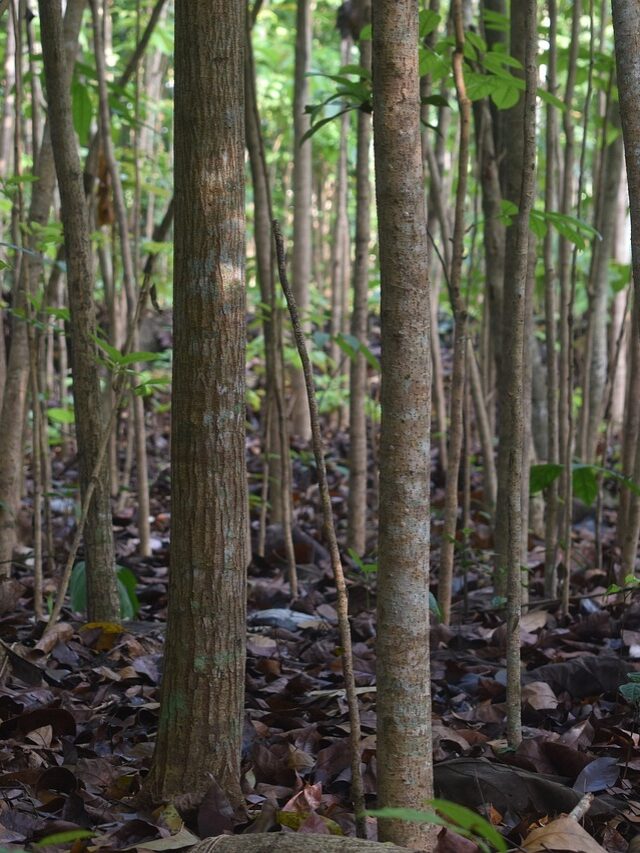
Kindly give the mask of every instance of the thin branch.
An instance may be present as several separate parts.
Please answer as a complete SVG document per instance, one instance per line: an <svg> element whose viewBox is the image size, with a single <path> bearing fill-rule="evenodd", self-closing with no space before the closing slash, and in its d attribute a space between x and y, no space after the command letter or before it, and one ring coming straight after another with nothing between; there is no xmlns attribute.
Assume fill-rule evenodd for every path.
<svg viewBox="0 0 640 853"><path fill-rule="evenodd" d="M342 648L342 661L350 724L351 770L352 775L351 794L356 816L356 825L358 836L367 838L364 812L365 804L360 752L361 728L353 665L351 633L348 612L348 597L333 519L330 494L327 479L318 409L311 365L296 301L288 280L283 238L278 222L274 220L273 225L280 282L286 298L305 381L311 422L312 442L315 459L323 513L324 531L330 554L332 568L336 584L339 631Z"/></svg>

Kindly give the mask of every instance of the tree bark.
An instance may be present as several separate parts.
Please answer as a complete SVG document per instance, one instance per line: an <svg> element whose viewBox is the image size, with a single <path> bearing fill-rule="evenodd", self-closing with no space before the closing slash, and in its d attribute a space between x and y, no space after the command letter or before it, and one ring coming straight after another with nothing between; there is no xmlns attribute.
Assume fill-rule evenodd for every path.
<svg viewBox="0 0 640 853"><path fill-rule="evenodd" d="M536 50L536 0L529 0L513 9L511 21L511 51L523 64L526 89L523 98L508 112L506 128L508 139L506 197L517 205L518 213L513 224L507 230L503 315L503 351L499 405L501 424L498 458L498 493L496 511L496 578L507 588L507 735L510 746L516 747L521 739L520 674L520 640L522 529L522 487L523 467L528 461L524 456L524 432L525 342L527 285L529 254L529 215L533 205L535 189L535 104L537 81Z"/></svg>
<svg viewBox="0 0 640 853"><path fill-rule="evenodd" d="M72 368L81 493L85 494L92 479L104 428L104 419L95 340L97 328L93 295L93 270L91 240L78 150L73 124L70 95L65 68L61 0L40 0L43 55L49 105L56 104L49 114L51 137L62 208L73 350ZM85 544L88 616L90 621L118 621L121 612L115 574L115 553L113 536L108 468L103 465L96 483L85 530Z"/></svg>
<svg viewBox="0 0 640 853"><path fill-rule="evenodd" d="M12 553L16 537L16 519L20 496L22 465L22 436L29 370L28 340L25 321L14 314L11 325L11 340L0 420L0 574L7 576L10 571ZM48 121L46 122L39 154L36 174L37 180L32 183L32 192L29 210L29 223L44 227L47 223L54 193L56 175ZM66 52L66 58L63 82L69 89L85 0L68 0L64 21L63 42ZM15 299L15 308L24 310L27 282L31 286L38 281L42 272L42 256L37 250L36 237L29 237L29 247L35 251L27 255L22 266Z"/></svg>
<svg viewBox="0 0 640 853"><path fill-rule="evenodd" d="M310 304L310 288L312 252L311 219L312 197L312 147L310 139L302 143L303 136L309 127L309 116L304 112L309 100L309 88L307 74L310 70L311 40L312 33L310 0L297 0L294 99L294 173L293 177L294 209L292 275L295 297L307 331L309 327L306 317ZM307 441L311 439L311 431L304 379L301 369L296 368L291 371L292 395L291 417L293 434Z"/></svg>
<svg viewBox="0 0 640 853"><path fill-rule="evenodd" d="M350 438L349 468L348 523L347 544L351 548L363 556L366 546L367 500L367 428L365 406L367 391L367 363L363 353L358 351L350 366L350 414L349 418ZM367 345L369 269L370 216L371 189L370 184L370 167L371 117L365 110L359 110L357 129L355 256L353 275L353 306L351 322L351 334L362 345ZM371 40L359 38L360 66L370 71L371 65ZM370 22L371 6L369 0L363 0L361 20Z"/></svg>
<svg viewBox="0 0 640 853"><path fill-rule="evenodd" d="M631 224L631 247L634 289L631 325L631 342L632 360L640 348L640 117L637 106L640 95L640 7L635 0L612 0L612 4L619 102L623 136L629 196ZM623 555L623 573L634 573L640 524L640 499L635 494L629 498L628 517L624 520ZM640 478L640 444L636 443L632 476L636 483ZM631 377L638 366L636 356L636 363L632 362L630 371Z"/></svg>
<svg viewBox="0 0 640 853"><path fill-rule="evenodd" d="M433 793L429 643L430 445L431 395L430 300L427 241L420 131L420 93L418 67L418 0L374 0L373 13L374 141L381 279L382 369L382 418L380 448L380 503L377 670L378 682L378 792L380 806L420 807ZM396 821L380 821L380 838L416 849L430 849L435 841L432 827Z"/></svg>
<svg viewBox="0 0 640 853"><path fill-rule="evenodd" d="M241 0L178 0L175 12L175 176L174 347L172 429L172 537L167 634L158 739L145 790L153 800L179 802L204 796L212 774L231 799L240 801L240 754L244 701L247 495L245 457L245 324L244 71L245 7Z"/></svg>

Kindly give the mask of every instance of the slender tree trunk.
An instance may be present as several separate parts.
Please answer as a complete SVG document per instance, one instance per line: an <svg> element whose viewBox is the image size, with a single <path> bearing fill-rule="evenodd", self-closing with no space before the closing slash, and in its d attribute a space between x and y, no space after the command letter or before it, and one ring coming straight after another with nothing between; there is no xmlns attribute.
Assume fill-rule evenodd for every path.
<svg viewBox="0 0 640 853"><path fill-rule="evenodd" d="M640 95L640 51L638 45L638 33L640 29L640 7L635 0L612 0L613 19L619 100L629 195L631 223L631 246L634 288L631 329L632 343L631 377L635 368L638 373L637 355L640 348L640 115L637 106ZM634 573L640 524L640 499L634 494L629 500L628 516L625 521L622 560L624 573ZM640 481L640 444L636 443L632 477L636 482Z"/></svg>
<svg viewBox="0 0 640 853"><path fill-rule="evenodd" d="M601 160L597 199L598 213L595 225L602 239L593 242L590 277L590 294L587 360L585 367L585 391L583 403L581 439L581 459L586 462L595 462L599 431L603 409L603 398L608 368L607 328L609 292L609 262L611 257L622 163L623 146L622 139L619 134L614 140L605 146ZM619 127L619 115L618 104L610 97L608 116L603 132L610 126Z"/></svg>
<svg viewBox="0 0 640 853"><path fill-rule="evenodd" d="M564 551L565 585L562 592L567 602L571 570L571 527L573 446L572 411L573 398L571 361L573 350L573 312L570 268L571 246L566 237L560 235L558 243L558 267L560 298L558 380L558 430L560 463L564 465L559 484L559 497L562 509L558 516L558 538ZM563 126L565 141L561 191L560 196L560 213L569 214L573 208L575 151L573 105L579 41L582 0L574 0L571 35L568 61L567 80L564 99Z"/></svg>
<svg viewBox="0 0 640 853"><path fill-rule="evenodd" d="M347 544L360 555L364 554L366 547L367 501L367 427L365 405L367 394L367 362L362 352L358 351L350 366L350 443L349 466L348 527ZM351 323L351 335L363 345L367 345L369 269L370 216L370 168L371 116L361 109L358 113L357 136L355 258L353 276L353 309ZM360 65L368 71L371 67L371 40L359 39ZM362 0L362 21L369 22L371 13L370 0Z"/></svg>
<svg viewBox="0 0 640 853"><path fill-rule="evenodd" d="M146 789L153 800L178 803L203 797L213 777L232 800L240 800L240 755L244 702L247 495L245 457L245 312L244 83L245 5L237 0L178 0L175 19L175 190L174 345L172 428L172 539L168 622L158 738Z"/></svg>
<svg viewBox="0 0 640 853"><path fill-rule="evenodd" d="M250 30L247 35L245 63L246 137L252 177L254 209L254 233L257 273L262 299L265 306L263 324L265 344L265 361L267 406L271 405L271 415L267 420L265 455L268 455L267 475L269 479L268 492L271 497L271 522L282 525L292 598L297 597L297 581L295 555L292 536L293 509L292 504L292 478L288 424L285 405L282 317L277 302L275 288L272 227L273 214L268 176L259 119Z"/></svg>
<svg viewBox="0 0 640 853"><path fill-rule="evenodd" d="M418 69L418 0L375 0L373 7L374 138L382 300L382 428L380 446L380 512L378 602L378 798L381 806L421 807L433 792L429 647L430 448L431 376L428 259L420 132L420 93ZM380 838L417 849L431 849L436 841L432 827L407 822L383 821L380 828Z"/></svg>
<svg viewBox="0 0 640 853"><path fill-rule="evenodd" d="M91 0L97 77L99 90L101 135L104 153L113 191L113 198L122 258L124 288L126 293L129 318L134 317L138 297L134 261L131 248L127 217L127 213L119 169L115 156L111 135L111 126L104 54L104 45L101 29L102 22L98 10L97 0ZM139 551L141 556L148 558L151 554L149 517L150 511L146 443L146 430L143 398L133 393L131 403L135 436L135 449L137 484ZM135 327L133 336L132 347L133 352L140 350L139 329Z"/></svg>
<svg viewBox="0 0 640 853"><path fill-rule="evenodd" d="M73 354L73 384L79 459L81 493L86 493L93 475L104 426L95 339L96 333L91 242L79 156L73 125L70 94L65 71L61 6L60 0L41 0L40 7L43 52L49 104L56 104L56 110L50 110L51 138L59 187L64 228L71 326L74 345ZM85 536L88 620L117 621L121 612L115 574L115 558L107 466L103 465L88 515Z"/></svg>
<svg viewBox="0 0 640 853"><path fill-rule="evenodd" d="M310 305L310 288L312 253L311 221L312 195L312 148L310 139L302 143L302 139L309 126L309 116L304 112L309 100L308 74L310 66L312 26L310 0L297 0L294 96L294 173L293 181L294 211L292 274L294 293L303 321ZM311 431L303 373L300 369L294 369L291 374L293 400L291 410L292 427L293 433L306 441L310 440ZM310 327L305 320L305 331Z"/></svg>
<svg viewBox="0 0 640 853"><path fill-rule="evenodd" d="M20 497L22 465L22 439L29 371L29 355L26 322L14 314L12 320L11 345L7 367L7 373L0 417L0 574L7 576L10 571L12 553L16 537L16 518ZM36 180L32 184L28 223L44 227L48 221L56 178L48 121L44 129L37 167ZM85 0L69 0L65 13L63 39L66 55L62 82L69 88ZM39 280L42 273L42 260L39 252L35 251L24 258L15 298L15 308L24 310L27 282L33 287ZM29 247L36 250L36 237L29 237Z"/></svg>
<svg viewBox="0 0 640 853"><path fill-rule="evenodd" d="M512 226L507 229L503 314L503 351L499 406L501 422L498 462L498 492L496 512L496 578L506 584L507 600L507 735L510 746L516 747L521 739L520 639L522 538L522 491L523 466L529 462L524 459L524 434L525 338L529 244L529 215L534 201L536 141L535 104L537 81L536 49L537 45L536 0L528 0L512 10L511 23L511 53L523 63L526 89L519 103L509 110L505 131L508 135L506 181L506 197L517 205L518 213Z"/></svg>
<svg viewBox="0 0 640 853"><path fill-rule="evenodd" d="M546 461L551 464L559 464L558 408L558 385L556 343L556 323L557 301L556 296L557 276L554 264L553 232L549 228L544 238L543 251L545 299L545 323L547 398L547 452ZM545 596L555 598L557 591L557 559L558 483L556 478L545 492ZM546 109L545 146L546 150L545 189L545 212L556 210L556 173L555 166L558 147L558 132L556 108L550 103ZM556 95L557 81L557 0L548 0L549 26L549 59L547 75L547 88L551 95Z"/></svg>
<svg viewBox="0 0 640 853"><path fill-rule="evenodd" d="M453 370L451 384L451 412L449 432L450 436L445 494L444 526L440 554L440 566L438 590L438 602L442 611L444 624L448 626L450 619L452 585L458 511L458 485L463 439L463 414L465 379L467 319L466 303L462 291L462 268L464 247L465 213L471 117L471 103L467 97L463 71L465 38L464 30L462 0L452 0L452 13L456 45L453 57L453 69L459 112L460 132L458 158L458 178L456 196L452 254L452 266L449 280L454 318Z"/></svg>

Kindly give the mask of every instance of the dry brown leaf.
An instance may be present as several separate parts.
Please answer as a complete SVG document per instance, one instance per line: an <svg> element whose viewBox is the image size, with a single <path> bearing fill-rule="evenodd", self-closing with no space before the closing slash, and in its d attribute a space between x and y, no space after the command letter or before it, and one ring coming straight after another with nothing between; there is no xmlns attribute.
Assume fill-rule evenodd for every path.
<svg viewBox="0 0 640 853"><path fill-rule="evenodd" d="M603 847L599 844L583 829L581 825L571 818L565 816L557 819L542 827L535 829L527 836L522 845L522 849L532 853L552 853L552 851L567 851L571 853L606 853Z"/></svg>
<svg viewBox="0 0 640 853"><path fill-rule="evenodd" d="M554 692L550 686L544 682L532 682L523 686L522 691L522 702L530 705L534 710L548 710L557 708L558 701Z"/></svg>

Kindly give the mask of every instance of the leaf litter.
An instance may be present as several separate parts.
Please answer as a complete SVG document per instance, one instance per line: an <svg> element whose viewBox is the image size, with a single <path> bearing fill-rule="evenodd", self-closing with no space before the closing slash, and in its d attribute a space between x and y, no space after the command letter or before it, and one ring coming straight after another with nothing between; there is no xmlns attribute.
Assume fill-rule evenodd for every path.
<svg viewBox="0 0 640 853"><path fill-rule="evenodd" d="M242 749L242 782L247 809L234 809L214 778L202 802L181 814L170 804L151 812L138 808L136 798L151 761L158 716L167 585L169 511L167 478L159 474L153 487L155 556L144 561L134 557L138 531L127 512L117 517L118 561L135 572L141 609L136 619L123 625L85 624L67 610L65 620L44 638L32 622L32 581L24 567L0 591L0 845L23 850L49 838L46 849L99 850L167 850L184 848L214 834L265 831L354 835L356 825L349 798L349 724L342 680L333 583L320 533L321 523L312 471L296 462L296 549L303 595L292 605L284 572L282 531L275 525L267 531L265 557L255 557L249 569L249 613L247 635L246 708ZM639 668L634 650L640 645L640 597L605 596L602 574L594 570L581 571L574 579L577 589L596 597L573 602L570 617L563 620L556 605L535 606L521 618L524 740L516 751L507 750L505 738L505 638L503 614L492 604L489 584L492 537L480 508L474 511L465 586L457 584L453 626L432 625L432 664L436 795L475 810L502 832L508 843L529 850L626 851L640 828L640 739L637 709L618 692ZM375 581L347 557L355 670L362 721L361 759L368 805L376 806ZM328 455L334 509L340 526L346 514L345 438L337 434ZM479 847L449 827L440 830L437 851L471 853ZM534 539L530 553L532 599L542 594L542 544ZM575 807L585 791L595 794L582 826L563 815ZM60 513L54 518L60 549L68 541L73 519ZM574 527L575 546L589 556L593 542ZM249 467L258 488L259 453L249 452ZM439 524L435 519L433 563L437 567ZM441 500L442 487L435 485L434 506Z"/></svg>

